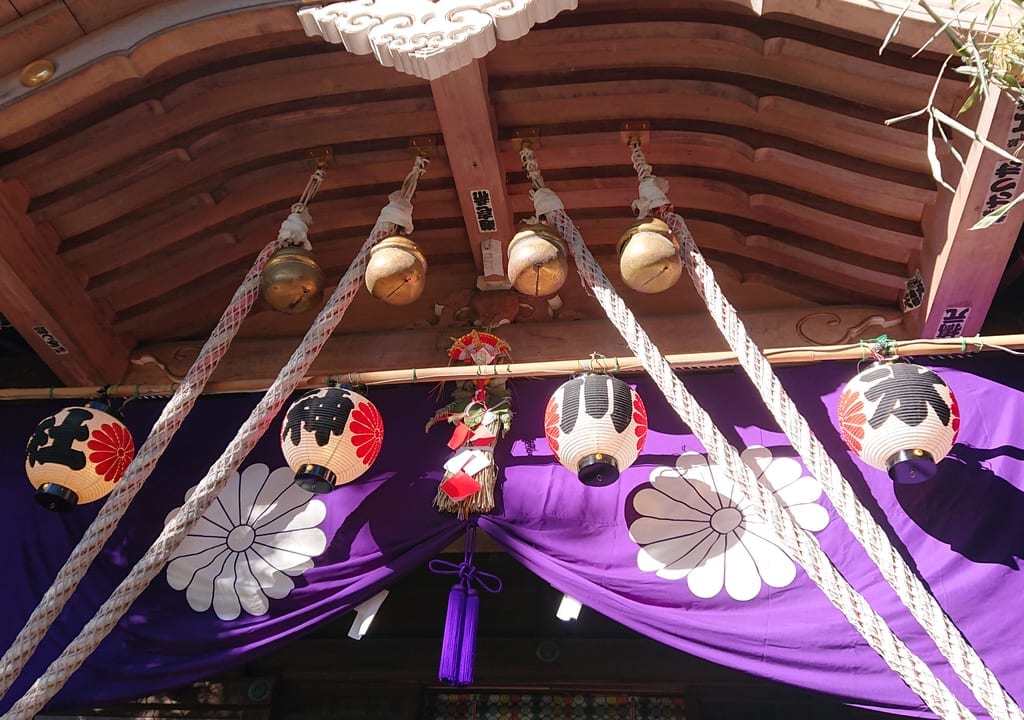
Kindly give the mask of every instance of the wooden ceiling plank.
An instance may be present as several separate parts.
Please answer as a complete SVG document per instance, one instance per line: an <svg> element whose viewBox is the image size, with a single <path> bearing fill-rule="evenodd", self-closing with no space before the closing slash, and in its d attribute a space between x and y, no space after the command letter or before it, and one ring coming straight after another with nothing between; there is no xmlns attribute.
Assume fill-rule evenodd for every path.
<svg viewBox="0 0 1024 720"><path fill-rule="evenodd" d="M0 0L0 28L7 24L12 22L20 17L20 14L16 8L11 2L11 0Z"/></svg>
<svg viewBox="0 0 1024 720"><path fill-rule="evenodd" d="M927 292L924 304L912 314L911 321L921 337L954 337L975 335L980 332L1021 227L1024 213L1019 206L1011 211L1003 222L981 230L970 230L993 207L989 199L1006 201L1024 189L1021 179L1021 165L1009 163L975 141L963 155L966 165L958 180L955 193L940 192L933 210L926 214L924 225L926 235L921 270ZM979 133L1013 153L1024 143L1024 114L1006 94L993 90L980 106L976 126ZM953 162L947 162L947 171L954 167Z"/></svg>
<svg viewBox="0 0 1024 720"><path fill-rule="evenodd" d="M603 24L581 27L550 29L529 35L520 42L501 45L488 55L488 65L495 79L549 72L564 65L562 58L573 57L572 72L635 69L638 77L648 77L676 68L735 74L788 85L801 92L812 91L828 94L838 99L898 114L915 110L926 102L934 82L931 63L920 62L917 70L854 56L792 38L780 37L763 39L746 29L716 22L677 22L664 21ZM935 100L944 106L953 102L961 90L954 82L939 88ZM604 52L593 52L594 47L601 47ZM666 54L665 47L672 47L672 52Z"/></svg>
<svg viewBox="0 0 1024 720"><path fill-rule="evenodd" d="M497 149L496 126L487 88L486 68L482 59L431 82L431 87L449 162L463 214L475 263L484 282L505 283L505 260L508 244L514 232L513 218L508 203L504 169Z"/></svg>
<svg viewBox="0 0 1024 720"><path fill-rule="evenodd" d="M749 195L732 186L720 182L662 175L671 185L670 197L677 199L676 209L685 216L688 210L720 213L767 224L776 228L819 239L823 245L831 245L898 263L905 263L921 245L920 237L868 225L846 218L833 215L768 195ZM629 216L628 206L635 196L635 180L609 179L599 190L579 187L582 182L570 181L553 185L571 215L574 209L622 207L624 219ZM532 213L532 202L522 187L512 185L509 198L513 212L521 214Z"/></svg>
<svg viewBox="0 0 1024 720"><path fill-rule="evenodd" d="M27 63L47 55L81 37L84 33L72 14L62 1L57 0L37 9L21 18L0 28L0 76L17 71Z"/></svg>
<svg viewBox="0 0 1024 720"><path fill-rule="evenodd" d="M774 96L758 97L744 90L719 83L679 80L636 80L627 82L603 82L572 86L496 92L494 98L496 117L503 128L532 127L538 125L538 118L549 118L552 102L559 105L558 123L625 121L641 117L656 122L660 120L679 121L684 120L714 122L773 134L878 164L921 173L930 171L925 150L926 138L920 134L828 111L816 106Z"/></svg>
<svg viewBox="0 0 1024 720"><path fill-rule="evenodd" d="M100 385L119 381L127 366L129 349L124 338L116 336L70 271L58 258L53 246L27 216L28 195L15 182L0 183L0 267L0 310L47 365L68 385Z"/></svg>
<svg viewBox="0 0 1024 720"><path fill-rule="evenodd" d="M748 146L736 147L700 143L701 136L695 133L665 133L654 131L650 142L644 145L645 156L658 173L671 165L682 165L728 172L772 182L858 208L919 223L926 202L933 202L935 192L835 166L819 160L768 147L755 150ZM552 147L544 136L544 167L546 171L579 168L613 166L629 167L629 155L625 146L605 142L600 144L588 142L574 146ZM505 149L501 157L508 168L518 161L518 151Z"/></svg>

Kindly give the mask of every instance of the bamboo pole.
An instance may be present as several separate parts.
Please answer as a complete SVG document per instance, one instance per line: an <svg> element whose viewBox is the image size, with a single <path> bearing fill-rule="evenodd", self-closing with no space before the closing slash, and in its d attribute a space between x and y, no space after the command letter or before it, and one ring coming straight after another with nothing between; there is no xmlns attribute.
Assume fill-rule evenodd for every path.
<svg viewBox="0 0 1024 720"><path fill-rule="evenodd" d="M640 361L634 357L596 357L582 359L478 366L465 365L358 372L308 376L298 386L304 389L324 386L332 382L359 385L391 385L475 379L482 377L535 377L566 376L595 370L627 374L643 372ZM990 350L1015 351L1024 348L1024 333L986 337L889 341L899 356L964 355ZM870 340L852 344L791 347L767 349L763 352L772 365L797 365L825 361L871 359ZM0 400L77 399L97 396L101 389L93 386L0 389ZM674 369L693 370L731 367L737 364L736 355L730 351L666 355L668 362ZM104 394L111 397L169 396L177 386L176 382L163 384L115 385L103 389ZM207 383L204 394L228 394L266 391L273 379L247 379Z"/></svg>

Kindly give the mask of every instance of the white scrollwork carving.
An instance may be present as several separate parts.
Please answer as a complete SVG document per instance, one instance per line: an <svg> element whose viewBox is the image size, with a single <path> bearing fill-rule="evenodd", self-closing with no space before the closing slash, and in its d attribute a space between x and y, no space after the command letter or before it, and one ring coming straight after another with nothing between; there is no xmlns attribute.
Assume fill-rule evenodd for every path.
<svg viewBox="0 0 1024 720"><path fill-rule="evenodd" d="M562 11L576 9L577 0L350 0L319 7L300 8L298 16L307 36L320 36L329 42L343 44L348 51L357 54L373 54L381 64L424 79L433 80L464 66L492 50L498 40L507 41L523 37L535 24L549 21Z"/></svg>

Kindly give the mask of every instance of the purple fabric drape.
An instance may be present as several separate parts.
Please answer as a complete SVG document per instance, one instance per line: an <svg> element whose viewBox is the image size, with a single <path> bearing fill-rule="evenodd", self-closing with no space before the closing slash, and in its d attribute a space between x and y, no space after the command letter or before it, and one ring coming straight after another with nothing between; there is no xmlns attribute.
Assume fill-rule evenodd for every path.
<svg viewBox="0 0 1024 720"><path fill-rule="evenodd" d="M543 406L560 381L513 381L513 432L498 443L499 507L479 525L544 580L600 612L672 647L757 675L836 695L849 703L912 715L928 715L921 702L864 642L798 567L773 544L752 508L707 461L700 445L645 378L624 378L636 386L649 411L648 442L637 463L609 487L586 487L555 461L544 439ZM458 538L464 526L430 507L447 451L445 431L422 432L438 404L421 385L369 391L386 424L382 455L362 480L310 500L285 489L276 437L265 437L208 520L51 704L54 708L90 705L157 691L220 672L354 607ZM957 444L931 483L895 488L885 473L864 466L844 448L835 430L837 394L857 369L851 364L825 364L781 370L784 383L858 495L1013 696L1024 697L1024 676L1013 641L1022 615L1019 558L1024 556L1023 385L1016 358L990 356L929 363L955 391L963 418ZM744 458L819 542L847 578L980 717L984 714L858 547L738 370L687 376L688 384ZM255 401L254 397L204 398L136 500L124 522L14 689L0 703L4 710L80 628L156 535L167 516L213 461ZM0 405L5 448L0 525L8 552L0 640L7 647L96 510L88 505L67 516L36 508L22 468L24 441L38 420L61 406L54 403ZM127 406L126 420L139 439L158 413L159 403L139 400Z"/></svg>

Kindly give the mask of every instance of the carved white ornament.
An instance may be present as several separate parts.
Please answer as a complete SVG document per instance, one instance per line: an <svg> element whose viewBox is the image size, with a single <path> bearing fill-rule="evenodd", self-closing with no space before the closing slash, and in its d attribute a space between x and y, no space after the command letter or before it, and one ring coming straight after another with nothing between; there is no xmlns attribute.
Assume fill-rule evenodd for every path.
<svg viewBox="0 0 1024 720"><path fill-rule="evenodd" d="M508 41L524 36L534 24L549 21L562 11L576 9L578 0L352 0L319 7L305 7L297 12L307 36L321 36L329 42L343 44L348 51L357 54L373 53L381 64L427 80L438 78L483 57L495 47L497 40Z"/></svg>

